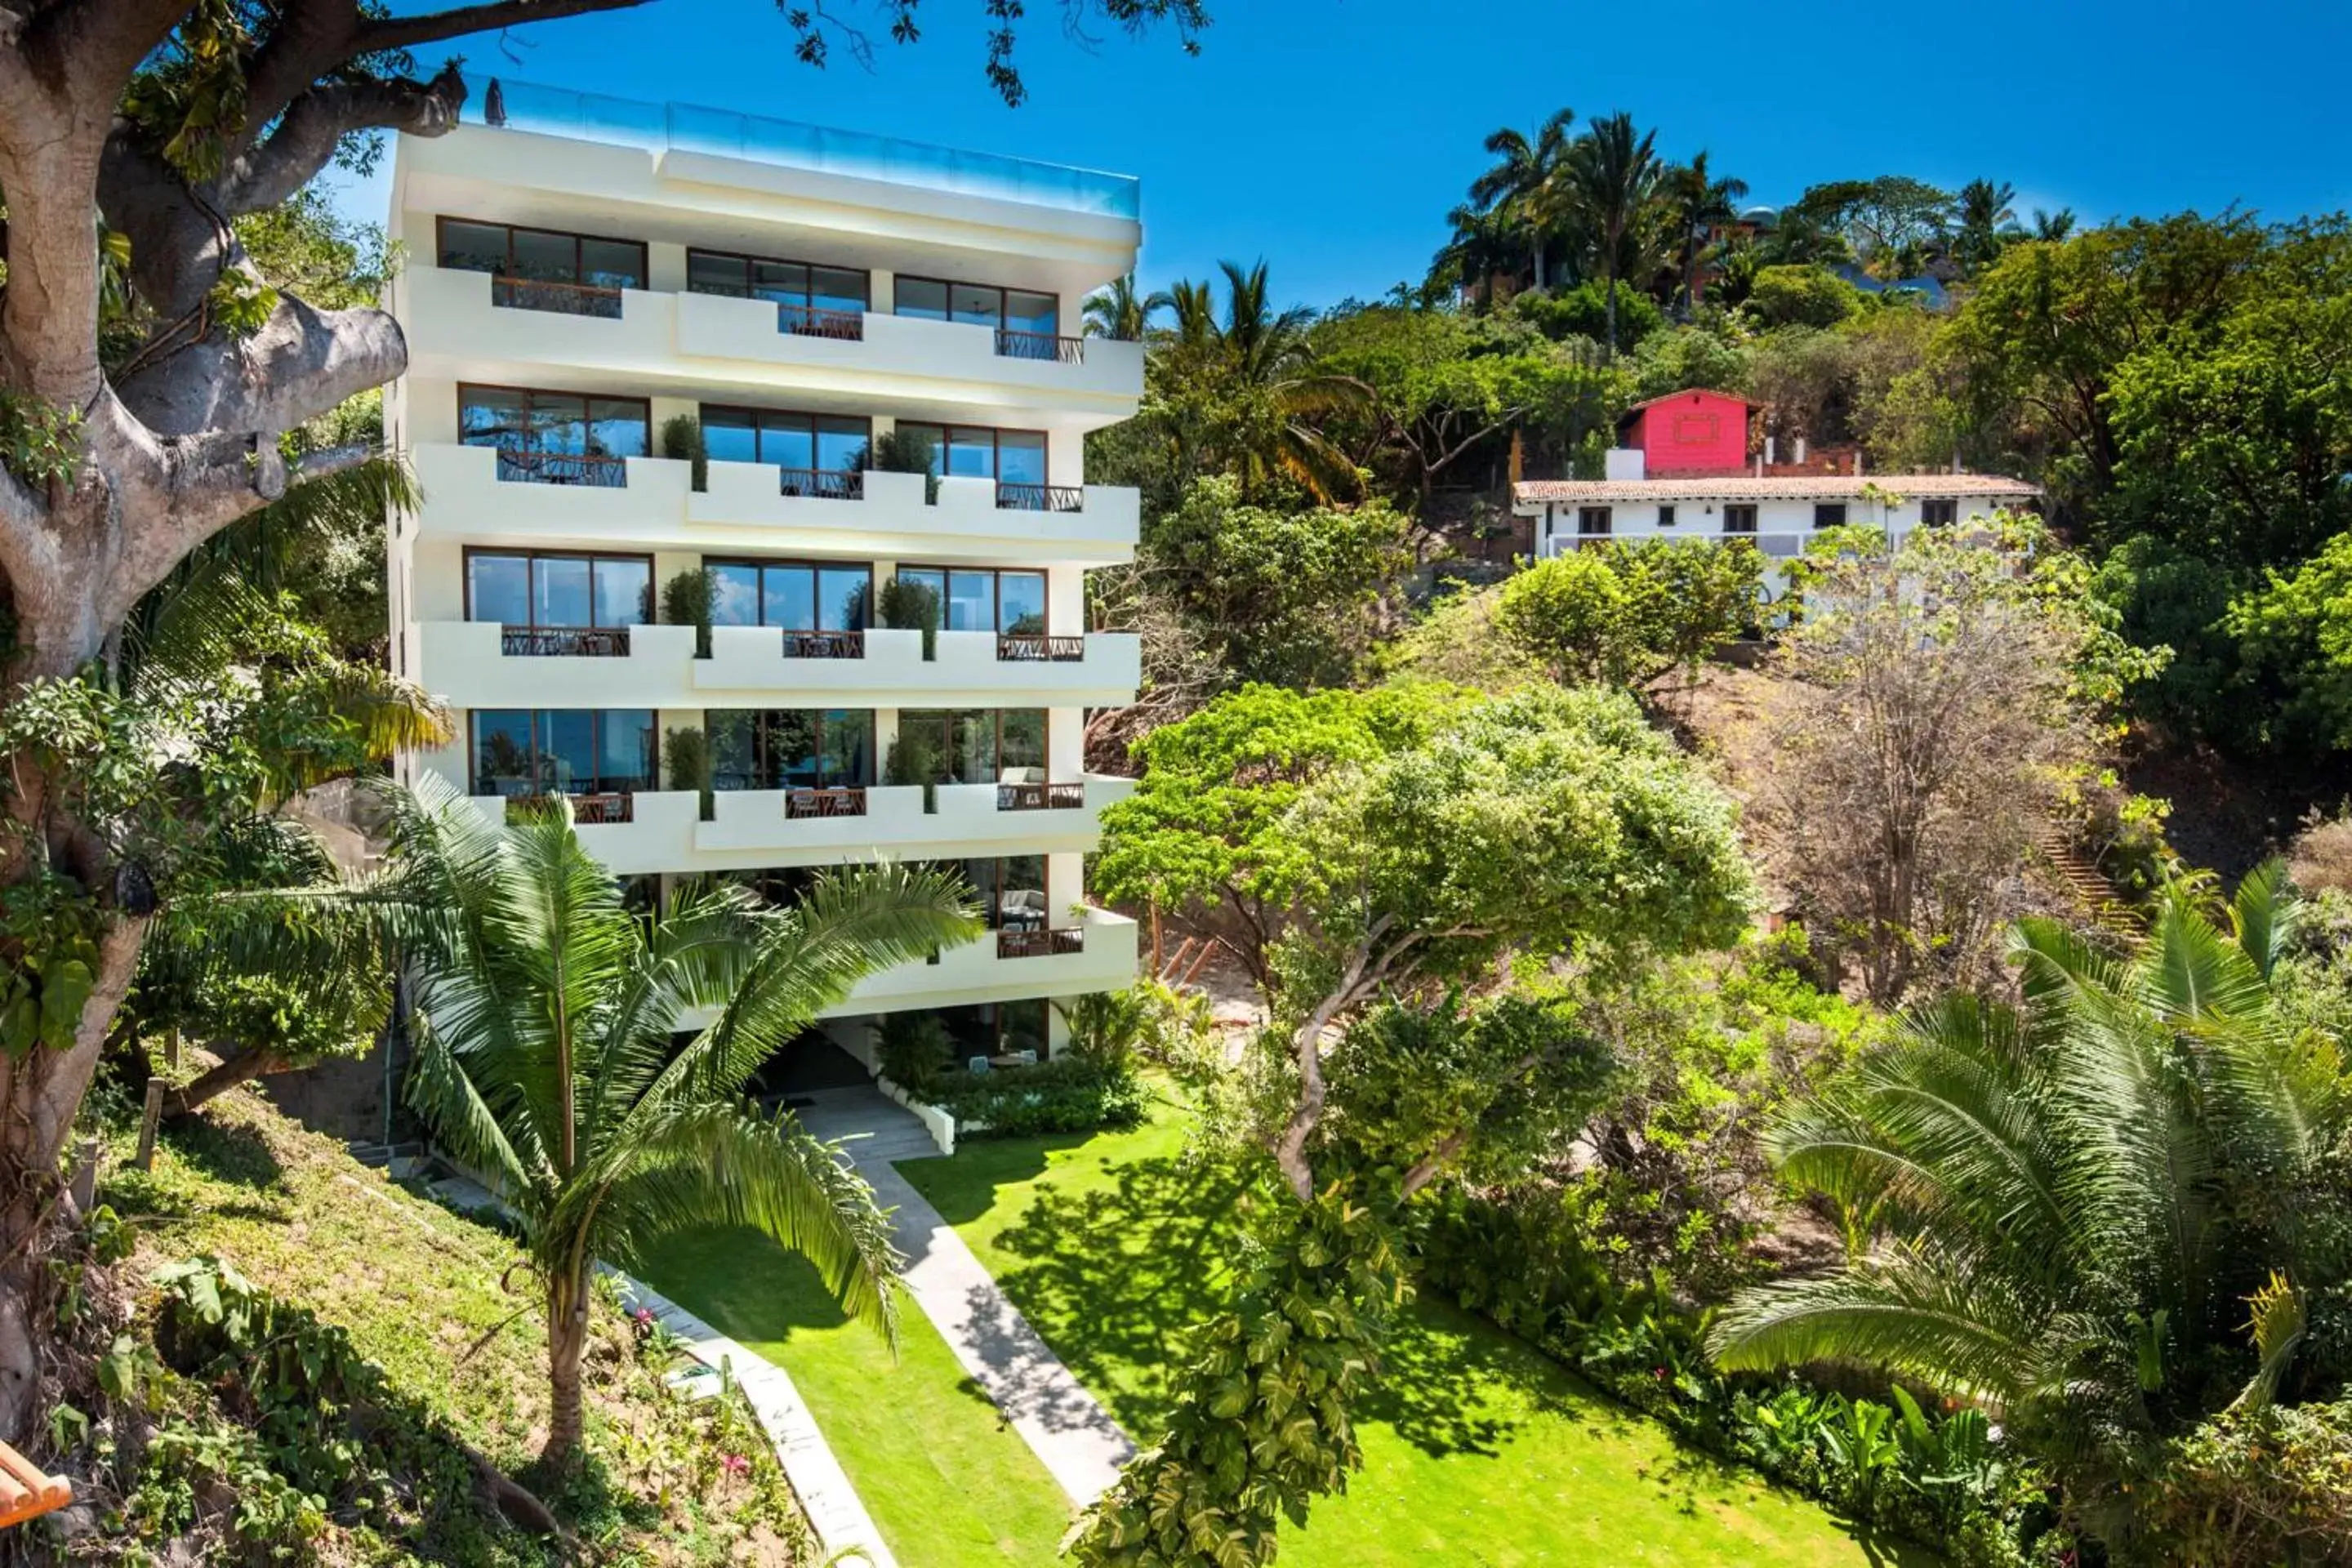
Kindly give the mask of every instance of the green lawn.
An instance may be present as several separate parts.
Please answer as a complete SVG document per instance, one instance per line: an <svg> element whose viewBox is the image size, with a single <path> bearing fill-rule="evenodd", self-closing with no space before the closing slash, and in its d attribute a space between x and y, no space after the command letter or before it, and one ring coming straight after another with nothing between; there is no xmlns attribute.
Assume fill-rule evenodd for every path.
<svg viewBox="0 0 2352 1568"><path fill-rule="evenodd" d="M1863 1543L1818 1506L1679 1447L1655 1425L1614 1405L1520 1342L1445 1303L1423 1299L1402 1321L1387 1350L1388 1375L1359 1421L1367 1464L1346 1498L1318 1505L1308 1530L1287 1532L1283 1563L1321 1568L1433 1562L1470 1564L1836 1564L1934 1560L1885 1542ZM951 1160L911 1163L900 1168L966 1239L1032 1322L1132 1435L1147 1442L1165 1413L1182 1328L1216 1296L1237 1190L1220 1172L1182 1163L1181 1115L1167 1109L1151 1124L1127 1134L971 1142Z"/></svg>
<svg viewBox="0 0 2352 1568"><path fill-rule="evenodd" d="M1017 1434L1005 1427L917 1307L902 1300L900 1355L895 1363L880 1337L863 1324L846 1322L810 1266L756 1232L719 1229L667 1247L648 1273L648 1282L790 1373L876 1521L905 1568L938 1568L992 1563L1048 1564L1071 1517L1064 1494Z"/></svg>

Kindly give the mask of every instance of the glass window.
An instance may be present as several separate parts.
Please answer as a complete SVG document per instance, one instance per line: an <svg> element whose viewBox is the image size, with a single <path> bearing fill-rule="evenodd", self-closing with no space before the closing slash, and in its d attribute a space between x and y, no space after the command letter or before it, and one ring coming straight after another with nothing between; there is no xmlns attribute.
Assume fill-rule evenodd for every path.
<svg viewBox="0 0 2352 1568"><path fill-rule="evenodd" d="M738 462L760 462L758 451L758 423L751 410L707 405L701 408L701 432L708 458L713 461Z"/></svg>
<svg viewBox="0 0 2352 1568"><path fill-rule="evenodd" d="M1055 295L1008 289L1005 293L1005 326L1008 330L1051 336L1057 333L1058 300Z"/></svg>
<svg viewBox="0 0 2352 1568"><path fill-rule="evenodd" d="M585 558L537 557L532 561L533 590L533 624L545 626L572 627L591 626L591 564Z"/></svg>
<svg viewBox="0 0 2352 1568"><path fill-rule="evenodd" d="M954 571L948 574L947 607L947 629L953 631L996 631L995 596L996 578L994 573L983 571Z"/></svg>
<svg viewBox="0 0 2352 1568"><path fill-rule="evenodd" d="M856 470L871 437L871 420L851 416L811 415L782 411L706 405L700 410L706 450L711 460L767 463L787 469L845 473Z"/></svg>
<svg viewBox="0 0 2352 1568"><path fill-rule="evenodd" d="M1670 504L1663 504L1658 507L1657 526L1661 528L1672 527L1676 523L1676 506Z"/></svg>
<svg viewBox="0 0 2352 1568"><path fill-rule="evenodd" d="M1726 506L1724 515L1724 531L1732 533L1754 533L1757 530L1757 507L1751 504L1731 504Z"/></svg>
<svg viewBox="0 0 2352 1568"><path fill-rule="evenodd" d="M794 470L807 470L814 468L814 437L806 416L761 416L760 420L759 461Z"/></svg>
<svg viewBox="0 0 2352 1568"><path fill-rule="evenodd" d="M477 710L473 716L473 793L481 795L526 795L535 792L532 763L532 715L527 710Z"/></svg>
<svg viewBox="0 0 2352 1568"><path fill-rule="evenodd" d="M874 714L869 710L828 710L821 715L821 775L824 787L859 787L870 783L874 732Z"/></svg>
<svg viewBox="0 0 2352 1568"><path fill-rule="evenodd" d="M1842 526L1845 523L1847 509L1845 503L1817 503L1814 508L1813 528L1822 529Z"/></svg>
<svg viewBox="0 0 2352 1568"><path fill-rule="evenodd" d="M623 627L652 623L651 563L641 559L597 558L593 563L593 625L601 627Z"/></svg>
<svg viewBox="0 0 2352 1568"><path fill-rule="evenodd" d="M740 297L747 294L747 260L742 258L689 249L688 256L688 287L689 291L727 294Z"/></svg>
<svg viewBox="0 0 2352 1568"><path fill-rule="evenodd" d="M868 419L820 415L814 421L815 453L814 468L827 472L846 473L857 470L871 439L871 423Z"/></svg>
<svg viewBox="0 0 2352 1568"><path fill-rule="evenodd" d="M543 787L560 794L592 791L596 773L595 714L590 710L548 710L539 714L540 772Z"/></svg>
<svg viewBox="0 0 2352 1568"><path fill-rule="evenodd" d="M461 220L443 220L439 232L439 266L445 268L499 273L506 271L509 250L509 235L504 226Z"/></svg>
<svg viewBox="0 0 2352 1568"><path fill-rule="evenodd" d="M902 567L896 574L899 581L929 590L934 629L945 629L943 611L947 602L946 573L941 569Z"/></svg>
<svg viewBox="0 0 2352 1568"><path fill-rule="evenodd" d="M798 263L755 260L751 265L751 290L753 296L774 303L803 305L808 301L809 268Z"/></svg>
<svg viewBox="0 0 2352 1568"><path fill-rule="evenodd" d="M948 286L943 282L929 279L901 277L895 283L895 309L898 315L943 321L948 319Z"/></svg>
<svg viewBox="0 0 2352 1568"><path fill-rule="evenodd" d="M596 755L595 784L601 791L628 793L652 790L655 786L655 716L650 710L615 710L597 713L598 742Z"/></svg>
<svg viewBox="0 0 2352 1568"><path fill-rule="evenodd" d="M528 626L531 623L529 559L521 555L476 554L467 557L468 618L478 621L492 621L509 625Z"/></svg>
<svg viewBox="0 0 2352 1568"><path fill-rule="evenodd" d="M1582 507L1579 513L1579 532L1584 535L1609 535L1612 531L1612 510L1608 507Z"/></svg>
<svg viewBox="0 0 2352 1568"><path fill-rule="evenodd" d="M826 631L857 631L865 628L871 593L871 570L866 567L827 566L818 570L819 616L815 629Z"/></svg>
<svg viewBox="0 0 2352 1568"><path fill-rule="evenodd" d="M761 624L793 631L817 629L816 574L813 568L792 566L770 566L762 569Z"/></svg>
<svg viewBox="0 0 2352 1568"><path fill-rule="evenodd" d="M714 626L756 626L762 623L761 574L757 566L734 563L710 563L707 565L712 590L711 619Z"/></svg>
<svg viewBox="0 0 2352 1568"><path fill-rule="evenodd" d="M459 386L460 437L466 444L519 447L551 453L589 453L609 457L643 457L650 453L649 406L644 400L595 397L541 390L488 387L468 384Z"/></svg>
<svg viewBox="0 0 2352 1568"><path fill-rule="evenodd" d="M590 423L587 449L604 456L643 457L650 454L647 405L637 400L591 398L587 400L587 417Z"/></svg>
<svg viewBox="0 0 2352 1568"><path fill-rule="evenodd" d="M991 287L954 283L948 286L951 319L956 321L996 327L1003 326L1003 303L1002 291Z"/></svg>
<svg viewBox="0 0 2352 1568"><path fill-rule="evenodd" d="M712 789L722 791L740 791L761 787L756 731L759 714L748 710L711 710L706 712Z"/></svg>
<svg viewBox="0 0 2352 1568"><path fill-rule="evenodd" d="M1046 765L1046 733L1047 717L1045 710L1005 710L1001 716L1000 763L1003 770L1024 769L1043 770Z"/></svg>
<svg viewBox="0 0 2352 1568"><path fill-rule="evenodd" d="M1046 579L1043 573L1005 572L999 574L1000 619L997 629L1005 635L1043 636L1046 629Z"/></svg>
<svg viewBox="0 0 2352 1568"><path fill-rule="evenodd" d="M947 433L945 474L957 477L995 478L995 431L983 427L950 427Z"/></svg>
<svg viewBox="0 0 2352 1568"><path fill-rule="evenodd" d="M811 304L818 310L862 313L868 306L869 276L866 271L821 267L809 268Z"/></svg>
<svg viewBox="0 0 2352 1568"><path fill-rule="evenodd" d="M499 445L507 440L521 438L529 429L529 396L520 390L469 386L460 389L460 440L468 445Z"/></svg>
<svg viewBox="0 0 2352 1568"><path fill-rule="evenodd" d="M551 281L578 281L578 241L572 236L529 229L516 229L513 236L511 275L522 278Z"/></svg>
<svg viewBox="0 0 2352 1568"><path fill-rule="evenodd" d="M998 470L995 476L1002 483L1041 486L1046 482L1046 438L1044 433L1006 430L998 435Z"/></svg>

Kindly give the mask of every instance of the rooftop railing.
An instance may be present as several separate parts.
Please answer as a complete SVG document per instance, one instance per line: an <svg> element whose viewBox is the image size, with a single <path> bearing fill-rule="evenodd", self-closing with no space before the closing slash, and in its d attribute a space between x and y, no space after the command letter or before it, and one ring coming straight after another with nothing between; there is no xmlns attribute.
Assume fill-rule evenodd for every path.
<svg viewBox="0 0 2352 1568"><path fill-rule="evenodd" d="M503 125L516 130L645 149L697 153L933 190L941 190L1076 213L1131 219L1139 216L1137 180L1128 176L686 104L662 104L581 92L499 78ZM468 76L467 118L478 123L486 111L487 79Z"/></svg>

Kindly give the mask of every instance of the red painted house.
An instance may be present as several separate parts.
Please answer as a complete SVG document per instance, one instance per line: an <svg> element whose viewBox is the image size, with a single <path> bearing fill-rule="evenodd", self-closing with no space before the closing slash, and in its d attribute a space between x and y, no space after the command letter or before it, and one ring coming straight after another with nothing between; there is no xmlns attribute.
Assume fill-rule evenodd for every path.
<svg viewBox="0 0 2352 1568"><path fill-rule="evenodd" d="M1643 470L1648 479L1731 477L1745 473L1748 463L1748 417L1751 405L1739 398L1712 390L1696 389L1678 392L1633 406L1619 422L1619 445L1643 452Z"/></svg>

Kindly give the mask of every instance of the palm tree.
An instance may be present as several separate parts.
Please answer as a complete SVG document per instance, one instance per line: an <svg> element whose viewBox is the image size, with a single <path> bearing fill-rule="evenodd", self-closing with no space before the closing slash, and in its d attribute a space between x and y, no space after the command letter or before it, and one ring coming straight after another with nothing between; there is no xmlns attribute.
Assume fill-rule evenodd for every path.
<svg viewBox="0 0 2352 1568"><path fill-rule="evenodd" d="M1738 215L1737 204L1748 194L1748 184L1735 177L1713 178L1708 166L1708 153L1702 149L1688 165L1669 169L1664 180L1665 195L1673 205L1681 235L1685 318L1696 312L1701 256L1718 227L1733 221Z"/></svg>
<svg viewBox="0 0 2352 1568"><path fill-rule="evenodd" d="M1216 339L1218 331L1212 285L1207 281L1178 280L1169 293L1169 303L1176 320L1174 334L1177 346L1205 353Z"/></svg>
<svg viewBox="0 0 2352 1568"><path fill-rule="evenodd" d="M1475 179L1468 190L1474 211L1499 216L1507 227L1524 231L1529 249L1531 286L1541 289L1547 283L1545 240L1562 212L1560 178L1571 143L1567 131L1574 119L1573 110L1563 108L1548 118L1531 139L1510 127L1500 128L1484 139L1485 151L1501 160Z"/></svg>
<svg viewBox="0 0 2352 1568"><path fill-rule="evenodd" d="M2072 208L2062 208L2053 213L2036 207L2032 212L2033 237L2038 241L2053 243L2062 242L2071 237L2077 224L2076 216Z"/></svg>
<svg viewBox="0 0 2352 1568"><path fill-rule="evenodd" d="M1573 146L1566 169L1568 184L1596 243L1607 286L1606 314L1608 346L1615 353L1618 293L1627 234L1635 228L1656 195L1663 167L1654 152L1654 132L1636 134L1630 114L1622 111L1593 122Z"/></svg>
<svg viewBox="0 0 2352 1568"><path fill-rule="evenodd" d="M1171 295L1162 290L1139 295L1132 271L1087 297L1083 306L1085 335L1103 337L1118 341L1140 342L1149 331L1153 315L1172 304Z"/></svg>
<svg viewBox="0 0 2352 1568"><path fill-rule="evenodd" d="M2294 908L2276 863L2250 875L2219 921L2179 893L2164 900L2145 945L2126 960L2104 956L2053 922L2025 921L2014 939L2025 985L2023 1008L1957 996L1906 1020L1900 1038L1864 1063L1852 1093L1797 1108L1769 1140L1783 1175L1827 1197L1875 1237L1833 1272L1745 1291L1715 1325L1710 1348L1725 1367L1761 1369L1829 1359L1864 1363L1982 1404L2060 1468L2077 1508L2123 1529L2135 1455L2231 1402L2262 1403L2284 1384L2317 1255L2308 1181L2347 1122L2341 1045L2297 1029L2273 1004L2270 979L2294 926Z"/></svg>
<svg viewBox="0 0 2352 1568"><path fill-rule="evenodd" d="M2015 195L2014 186L1979 178L1969 181L1959 192L1958 229L1953 247L1955 257L1966 276L1972 276L1997 259L2005 242L2021 234L2011 204Z"/></svg>
<svg viewBox="0 0 2352 1568"><path fill-rule="evenodd" d="M545 1455L565 1458L582 1439L580 1366L593 1265L639 1268L659 1240L709 1225L751 1225L811 1258L845 1310L895 1336L895 1253L869 1188L785 1113L766 1117L743 1094L751 1074L865 974L968 939L976 930L957 884L943 875L883 866L827 878L794 910L771 910L733 888L688 891L650 928L625 905L614 879L581 847L563 802L505 828L489 825L440 782L391 802L390 854L417 986L409 1099L453 1155L488 1178L515 1217L547 1308L552 1412Z"/></svg>
<svg viewBox="0 0 2352 1568"><path fill-rule="evenodd" d="M1241 471L1245 488L1255 490L1281 472L1297 482L1320 502L1351 492L1358 482L1354 465L1312 423L1316 416L1360 406L1370 398L1370 389L1354 378L1318 372L1309 331L1315 320L1313 310L1300 305L1278 311L1272 305L1266 264L1261 259L1246 270L1232 260L1219 262L1228 288L1224 318L1215 330L1225 391L1223 414L1227 456Z"/></svg>

